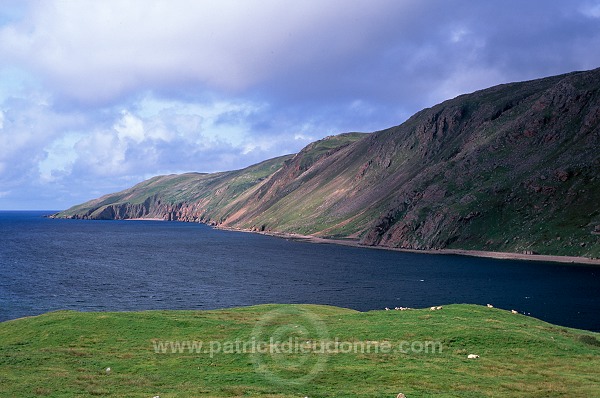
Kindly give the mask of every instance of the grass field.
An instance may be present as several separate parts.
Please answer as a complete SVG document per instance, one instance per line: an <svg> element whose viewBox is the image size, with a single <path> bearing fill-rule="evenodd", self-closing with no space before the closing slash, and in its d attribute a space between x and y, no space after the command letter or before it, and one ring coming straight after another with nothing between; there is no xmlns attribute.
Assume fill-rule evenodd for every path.
<svg viewBox="0 0 600 398"><path fill-rule="evenodd" d="M304 305L264 305L252 307L209 311L164 311L105 313L84 313L63 311L0 323L0 396L5 397L228 397L394 397L401 392L409 397L600 397L600 335L553 325L509 311L472 305L448 305L439 310L373 311L364 313L335 307ZM468 359L467 354L478 354L480 359Z"/></svg>

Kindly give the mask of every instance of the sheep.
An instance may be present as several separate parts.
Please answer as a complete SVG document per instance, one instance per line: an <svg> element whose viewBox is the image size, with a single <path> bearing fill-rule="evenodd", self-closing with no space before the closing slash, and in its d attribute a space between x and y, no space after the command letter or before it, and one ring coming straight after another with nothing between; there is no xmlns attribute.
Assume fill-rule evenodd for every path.
<svg viewBox="0 0 600 398"><path fill-rule="evenodd" d="M431 307L430 308L431 312L432 311L436 310L436 308L437 307L433 306Z"/></svg>
<svg viewBox="0 0 600 398"><path fill-rule="evenodd" d="M109 368L108 366L105 370L105 372L108 376L110 374L111 370L110 366Z"/></svg>
<svg viewBox="0 0 600 398"><path fill-rule="evenodd" d="M440 310L444 307L441 306L438 306L437 305L436 310Z"/></svg>
<svg viewBox="0 0 600 398"><path fill-rule="evenodd" d="M511 309L511 313L514 314L518 314L518 312L517 311L513 309L512 311Z"/></svg>
<svg viewBox="0 0 600 398"><path fill-rule="evenodd" d="M480 358L480 356L475 354L469 354L467 358L470 359L476 359Z"/></svg>
<svg viewBox="0 0 600 398"><path fill-rule="evenodd" d="M487 304L487 307L490 308L494 308L494 306L490 304Z"/></svg>
<svg viewBox="0 0 600 398"><path fill-rule="evenodd" d="M403 393L399 393L396 398L406 398L406 397Z"/></svg>
<svg viewBox="0 0 600 398"><path fill-rule="evenodd" d="M385 311L388 311L391 310L387 307L385 307Z"/></svg>

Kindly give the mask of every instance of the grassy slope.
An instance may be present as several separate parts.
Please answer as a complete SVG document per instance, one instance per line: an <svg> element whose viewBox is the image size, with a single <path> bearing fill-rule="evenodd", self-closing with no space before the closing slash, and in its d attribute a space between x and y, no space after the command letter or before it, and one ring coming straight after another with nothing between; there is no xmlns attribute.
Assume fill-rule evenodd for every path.
<svg viewBox="0 0 600 398"><path fill-rule="evenodd" d="M65 311L0 323L0 394L9 397L72 397L95 396L120 397L232 397L251 396L274 397L394 397L401 391L409 397L585 397L600 396L600 335L556 326L531 318L501 310L471 305L449 305L438 311L423 310L359 312L327 306L264 305L253 307L212 311L156 311L133 313L81 313ZM153 342L171 340L221 341L250 340L258 323L263 329L261 336L277 336L284 342L290 335L307 339L327 338L353 342L386 341L395 346L402 341L442 341L442 353L329 354L314 379L296 384L287 384L264 377L256 371L252 357L247 354L217 354L213 357L200 353L154 353ZM298 356L284 357L276 374L282 377L300 376L320 358L317 353L303 357L306 363L295 367ZM482 357L477 360L465 359L468 353L477 353ZM112 369L110 376L104 373L106 366ZM265 356L262 363L273 365Z"/></svg>
<svg viewBox="0 0 600 398"><path fill-rule="evenodd" d="M261 162L240 170L217 173L192 173L167 175L154 177L123 191L106 195L72 207L53 216L60 218L116 218L163 217L166 213L183 204L194 206L189 213L194 215L194 220L212 221L218 223L248 204L248 198L273 175L293 159L296 155L286 155ZM308 168L316 161L339 148L361 139L366 134L358 133L349 133L329 137L311 144L303 151L300 167ZM120 207L129 208L124 213L116 217L111 213L105 213L106 207ZM130 215L132 205L142 206L147 203L142 215Z"/></svg>
<svg viewBox="0 0 600 398"><path fill-rule="evenodd" d="M294 155L286 155L265 161L240 170L210 174L202 173L185 173L187 174L157 176L136 185L131 188L80 204L56 214L56 217L88 216L93 219L104 210L107 206L128 204L139 205L151 198L156 202L158 200L165 204L171 205L182 203L202 202L209 211L215 208L220 209L223 203L229 203L250 188L258 184L279 169L286 160L290 159Z"/></svg>
<svg viewBox="0 0 600 398"><path fill-rule="evenodd" d="M417 113L402 125L375 133L315 163L292 181L272 192L277 198L255 213L246 213L243 218L226 221L232 226L252 227L261 224L272 230L339 238L350 236L361 238L366 244L423 249L443 247L513 252L531 251L548 254L600 257L600 234L592 234L600 222L597 204L600 193L598 170L600 164L599 137L600 70L596 70L495 87L461 96Z"/></svg>
<svg viewBox="0 0 600 398"><path fill-rule="evenodd" d="M399 126L366 135L346 134L327 138L310 144L296 155L275 159L235 172L156 177L128 190L92 201L63 212L58 216L93 218L136 218L141 210L130 206L149 200L147 215L181 220L210 222L233 228L287 232L333 238L359 239L363 244L414 249L445 248L513 252L533 251L541 254L600 257L600 212L597 205L600 197L600 151L600 69L503 85L460 96L419 112Z"/></svg>

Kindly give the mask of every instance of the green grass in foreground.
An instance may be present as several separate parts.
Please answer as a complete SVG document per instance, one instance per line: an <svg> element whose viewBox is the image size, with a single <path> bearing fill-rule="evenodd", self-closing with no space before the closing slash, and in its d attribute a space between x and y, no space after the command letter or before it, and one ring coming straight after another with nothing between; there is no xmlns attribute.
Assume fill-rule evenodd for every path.
<svg viewBox="0 0 600 398"><path fill-rule="evenodd" d="M298 305L266 305L253 307L212 311L158 311L127 313L83 313L64 311L0 323L0 395L4 397L74 397L95 396L120 397L283 397L394 397L401 391L408 397L600 397L600 334L560 327L507 311L471 305L449 305L438 311L423 310L358 312L334 307ZM184 344L182 352L172 352L170 342ZM204 344L191 352L186 344L191 341ZM475 360L466 359L470 353L481 355ZM252 352L252 341L256 349L273 352Z"/></svg>

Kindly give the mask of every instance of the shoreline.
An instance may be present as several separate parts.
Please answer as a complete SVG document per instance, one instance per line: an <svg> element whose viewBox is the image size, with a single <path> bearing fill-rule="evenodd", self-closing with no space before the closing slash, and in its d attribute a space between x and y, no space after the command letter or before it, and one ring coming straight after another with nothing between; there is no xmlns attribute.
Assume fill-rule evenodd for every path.
<svg viewBox="0 0 600 398"><path fill-rule="evenodd" d="M122 220L131 221L168 221L163 218L153 217L146 218L142 217L138 218L130 218L124 219Z"/></svg>
<svg viewBox="0 0 600 398"><path fill-rule="evenodd" d="M213 226L213 228L233 231L254 233L286 239L319 244L331 244L362 248L394 251L408 253L444 255L455 255L472 257L487 258L502 260L515 260L569 264L590 265L600 266L600 259L593 259L585 257L535 254L529 254L505 252L499 252L479 250L453 249L424 249L424 250L400 248L381 246L373 246L360 244L358 240L352 239L336 239L326 238L290 233L277 232L255 231L243 229L238 229L229 227Z"/></svg>

